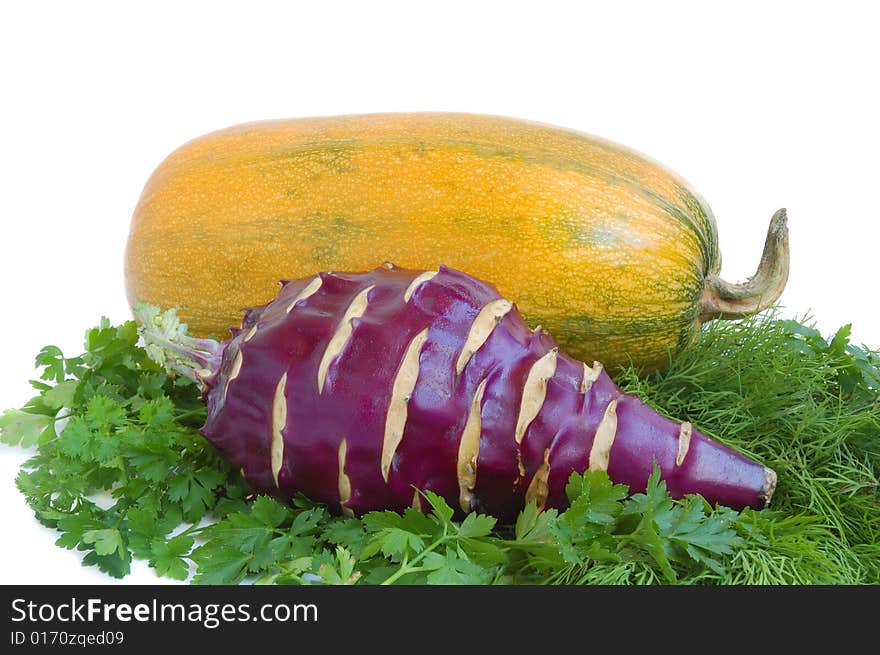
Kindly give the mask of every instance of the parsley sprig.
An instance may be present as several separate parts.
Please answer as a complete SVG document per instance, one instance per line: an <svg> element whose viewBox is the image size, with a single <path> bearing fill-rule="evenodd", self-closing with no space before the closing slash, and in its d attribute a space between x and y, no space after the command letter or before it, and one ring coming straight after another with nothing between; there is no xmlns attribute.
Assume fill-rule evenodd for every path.
<svg viewBox="0 0 880 655"><path fill-rule="evenodd" d="M878 353L849 345L847 327L827 341L803 323L757 318L750 322L717 326L665 373L645 378L631 371L621 376L621 383L659 408L695 418L734 444L754 451L782 474L774 510L736 512L724 507L711 507L698 495L673 501L656 469L643 492L634 494L599 471L572 475L565 489L571 505L564 511L539 511L531 502L512 524L499 524L493 517L472 513L461 519L436 493L422 492L424 512L372 512L356 519L332 515L325 506L300 496L288 504L267 496L256 496L198 432L207 412L195 383L166 373L140 348L135 323L112 325L106 318L86 333L84 354L68 358L55 346L46 346L35 359L41 378L30 382L38 393L22 407L0 414L0 441L35 450L15 481L40 522L56 531L58 546L83 551L83 561L119 578L128 574L133 560L146 561L158 575L199 584L483 584L877 582L880 511L877 501ZM813 418L800 422L803 411Z"/></svg>
<svg viewBox="0 0 880 655"><path fill-rule="evenodd" d="M725 508L710 509L701 498L672 501L656 469L645 493L628 498L626 486L613 484L602 471L573 474L566 490L573 505L562 513L552 509L539 513L533 501L520 514L515 526L497 526L493 517L472 512L459 521L443 498L429 491L422 494L430 511L373 511L360 518L337 518L301 496L291 507L264 495L204 530L206 542L190 554L198 569L194 582L212 584L238 583L254 576L257 583L480 584L541 581L545 574L596 561L615 562L638 561L654 568L668 583L677 582L680 572L706 567L723 573L722 557L733 552L742 541L734 525L738 513Z"/></svg>
<svg viewBox="0 0 880 655"><path fill-rule="evenodd" d="M67 359L56 346L41 349L35 364L43 369L39 380L30 381L38 393L20 409L6 410L0 418L0 437L4 443L37 447L37 454L25 462L15 482L42 523L61 532L57 545L86 552L82 563L91 564L118 578L128 574L132 557L146 559L160 574L184 580L189 574L188 566L180 564L180 556L188 554L188 535L170 536L183 526L191 529L209 515L222 515L223 508L247 493L246 486L197 432L206 412L195 385L184 379L168 377L137 344L137 327L132 321L113 327L106 318L86 333L84 354Z"/></svg>

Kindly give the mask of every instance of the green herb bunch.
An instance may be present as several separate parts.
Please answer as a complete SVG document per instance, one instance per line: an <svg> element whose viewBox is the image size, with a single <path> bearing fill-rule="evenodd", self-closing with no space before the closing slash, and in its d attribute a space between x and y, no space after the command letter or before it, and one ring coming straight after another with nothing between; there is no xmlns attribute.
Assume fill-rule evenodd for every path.
<svg viewBox="0 0 880 655"><path fill-rule="evenodd" d="M132 559L146 560L158 575L205 584L255 583L298 584L575 584L880 583L880 361L876 352L848 344L848 326L828 341L805 323L764 315L743 321L710 323L695 346L672 362L668 371L645 377L632 369L622 372L617 382L666 413L692 421L704 431L776 468L780 480L772 510L738 512L709 505L698 496L673 501L655 469L645 492L633 495L599 471L571 475L566 490L571 505L563 512L527 506L511 526L475 512L458 521L442 497L423 492L425 512L372 512L360 518L344 518L301 496L288 505L268 496L257 496L197 432L207 413L194 383L166 374L139 346L134 322L113 326L106 318L86 333L84 354L68 359L54 346L45 347L35 359L42 376L31 383L39 393L20 409L8 410L0 418L0 439L37 451L23 466L16 482L39 521L58 532L57 545L84 551L83 561L119 578L129 573Z"/></svg>

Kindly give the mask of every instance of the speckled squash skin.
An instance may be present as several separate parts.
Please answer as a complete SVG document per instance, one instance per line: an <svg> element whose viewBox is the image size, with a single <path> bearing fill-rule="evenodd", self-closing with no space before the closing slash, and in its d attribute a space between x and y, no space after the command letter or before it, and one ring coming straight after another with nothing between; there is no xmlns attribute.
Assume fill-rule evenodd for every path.
<svg viewBox="0 0 880 655"><path fill-rule="evenodd" d="M124 259L128 301L176 308L195 334L223 336L240 321L242 308L267 302L275 295L277 279L306 277L320 270L366 270L385 260L412 269L431 269L443 264L493 282L504 296L516 299L523 316L533 327L540 324L573 356L612 367L632 361L646 368L657 368L697 335L704 281L721 267L715 223L708 205L680 177L634 151L587 134L533 122L495 116L435 113L396 113L268 121L235 126L193 140L172 153L149 178L134 213Z"/></svg>

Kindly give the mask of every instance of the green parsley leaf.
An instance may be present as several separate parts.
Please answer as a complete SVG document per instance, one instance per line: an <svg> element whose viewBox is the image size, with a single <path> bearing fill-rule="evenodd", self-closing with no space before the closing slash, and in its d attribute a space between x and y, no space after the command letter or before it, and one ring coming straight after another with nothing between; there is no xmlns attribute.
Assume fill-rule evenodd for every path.
<svg viewBox="0 0 880 655"><path fill-rule="evenodd" d="M42 348L35 359L35 367L44 367L44 371L41 375L41 379L59 382L63 381L65 376L65 370L63 354L61 350L56 346L49 345Z"/></svg>
<svg viewBox="0 0 880 655"><path fill-rule="evenodd" d="M55 409L60 409L64 407L71 407L77 389L80 384L78 380L70 379L59 383L56 385L45 390L42 396L43 400L48 407Z"/></svg>
<svg viewBox="0 0 880 655"><path fill-rule="evenodd" d="M491 533L496 521L494 517L482 514L470 513L465 518L458 529L458 535L463 538L471 538L487 536Z"/></svg>
<svg viewBox="0 0 880 655"><path fill-rule="evenodd" d="M119 530L114 528L105 528L105 529L85 531L82 536L82 541L87 544L94 544L94 549L97 554L103 556L112 554L118 551L123 554L125 548L123 538Z"/></svg>
<svg viewBox="0 0 880 655"><path fill-rule="evenodd" d="M189 565L185 557L191 552L195 539L186 535L179 535L171 539L154 539L151 543L151 556L149 560L150 565L155 568L158 575L180 580L185 580L189 575Z"/></svg>
<svg viewBox="0 0 880 655"><path fill-rule="evenodd" d="M426 582L433 585L474 585L485 584L491 580L491 573L482 567L470 561L465 553L459 549L448 549L442 559L442 566L437 566L427 575Z"/></svg>
<svg viewBox="0 0 880 655"><path fill-rule="evenodd" d="M318 575L325 584L344 585L350 585L355 584L360 577L361 573L355 570L356 560L343 546L337 546L333 561L321 563L318 568Z"/></svg>
<svg viewBox="0 0 880 655"><path fill-rule="evenodd" d="M10 445L20 445L26 448L34 446L38 441L40 437L49 427L52 421L49 417L39 414L34 414L14 409L7 409L0 416L0 441Z"/></svg>
<svg viewBox="0 0 880 655"><path fill-rule="evenodd" d="M359 557L369 538L363 522L361 520L353 518L343 518L327 523L323 528L321 534L321 538L329 543L342 546L355 557Z"/></svg>
<svg viewBox="0 0 880 655"><path fill-rule="evenodd" d="M211 548L198 548L192 553L191 558L198 567L198 571L191 581L195 584L208 585L221 585L238 584L246 577L248 572L247 565L251 558L250 555L228 546L219 546Z"/></svg>

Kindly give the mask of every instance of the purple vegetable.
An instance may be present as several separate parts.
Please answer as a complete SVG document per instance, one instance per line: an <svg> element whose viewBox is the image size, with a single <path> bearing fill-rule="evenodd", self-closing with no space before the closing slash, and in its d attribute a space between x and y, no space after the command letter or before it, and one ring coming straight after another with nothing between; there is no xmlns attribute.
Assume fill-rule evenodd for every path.
<svg viewBox="0 0 880 655"><path fill-rule="evenodd" d="M541 508L566 506L565 486L572 472L603 468L614 482L626 484L633 493L644 490L655 460L672 496L699 493L709 501L737 508L767 506L775 486L776 473L682 423L663 417L634 396L623 394L597 362L590 367L561 353L548 333L528 328L513 305L487 283L443 266L436 272L409 271L388 265L365 273L322 273L312 278L285 282L271 303L247 310L242 326L224 343L172 334L157 313L138 315L149 351L160 358L171 351L166 363L202 383L209 414L201 432L237 468L255 491L288 498L299 492L349 513L420 506L417 489L437 492L453 506L511 519L532 498Z"/></svg>

